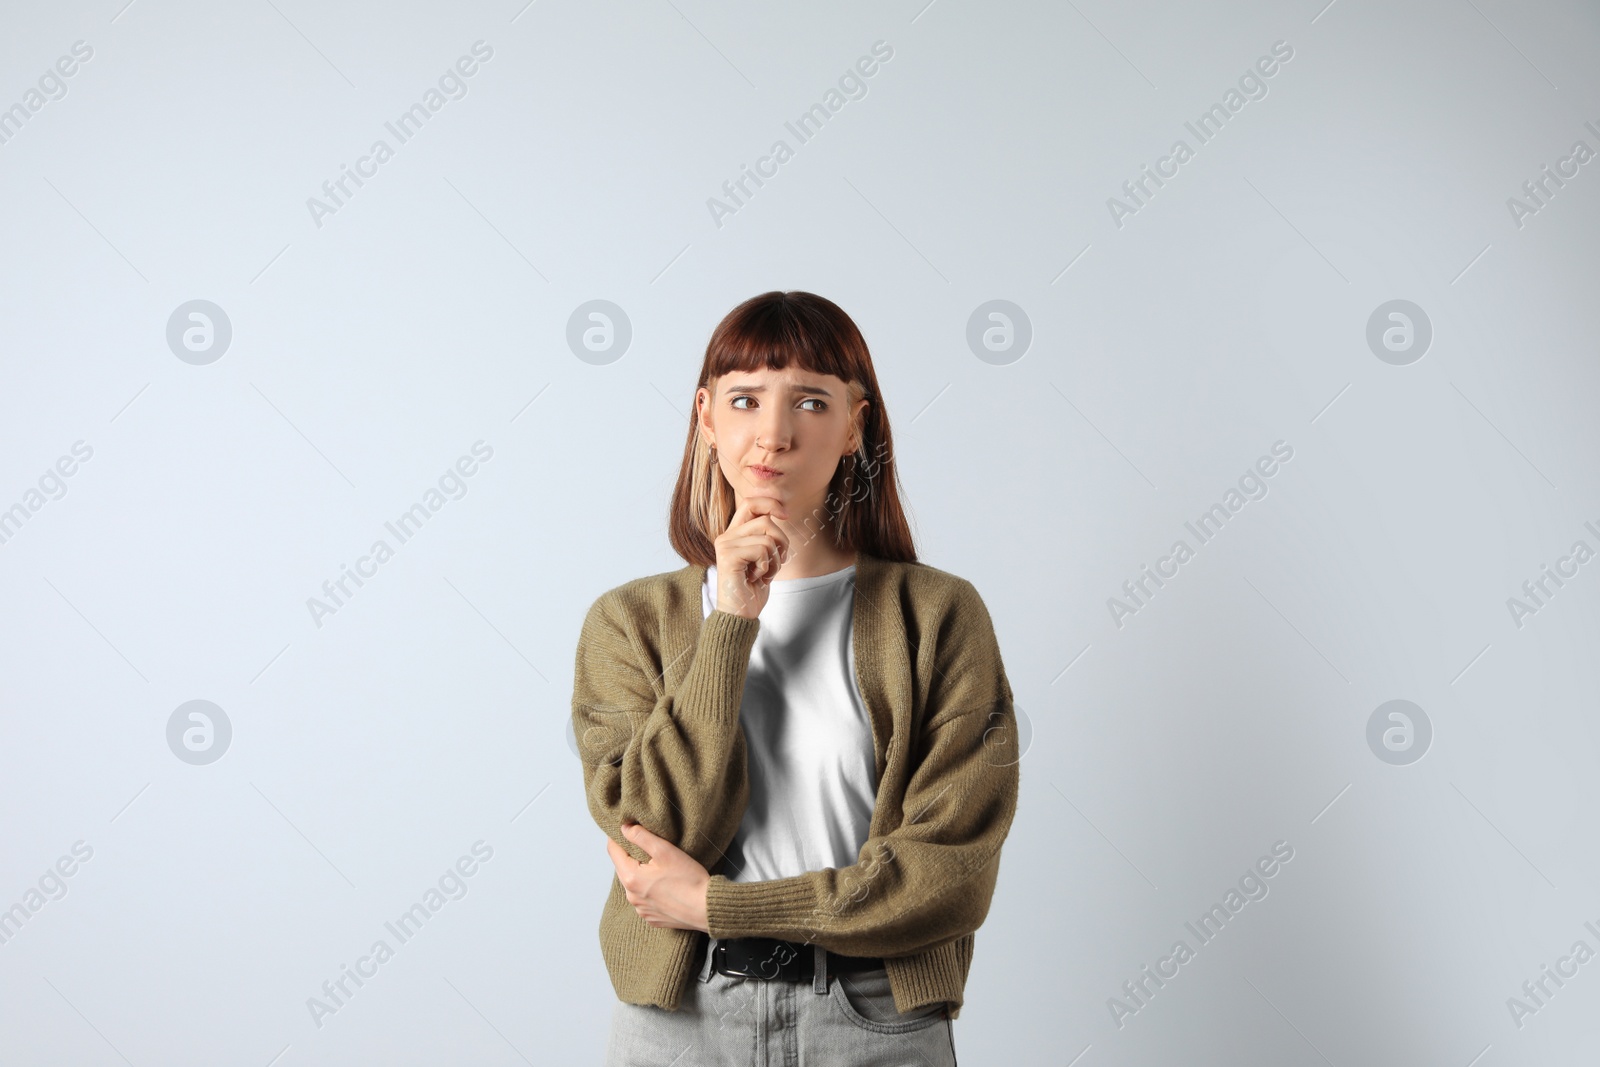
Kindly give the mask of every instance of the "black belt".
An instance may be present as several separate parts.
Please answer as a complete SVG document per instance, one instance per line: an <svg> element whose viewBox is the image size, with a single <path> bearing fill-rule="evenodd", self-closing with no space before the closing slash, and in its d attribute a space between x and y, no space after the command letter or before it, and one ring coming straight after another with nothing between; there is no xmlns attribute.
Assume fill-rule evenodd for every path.
<svg viewBox="0 0 1600 1067"><path fill-rule="evenodd" d="M712 967L717 973L730 976L805 982L813 979L815 946L776 939L752 937L716 941L712 954ZM827 952L827 968L830 973L858 971L885 967L882 957L846 956Z"/></svg>

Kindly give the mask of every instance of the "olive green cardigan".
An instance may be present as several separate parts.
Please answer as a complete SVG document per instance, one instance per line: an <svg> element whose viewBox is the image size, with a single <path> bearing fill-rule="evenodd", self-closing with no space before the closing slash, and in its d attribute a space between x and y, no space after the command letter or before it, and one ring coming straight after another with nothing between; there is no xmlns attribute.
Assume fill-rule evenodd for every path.
<svg viewBox="0 0 1600 1067"><path fill-rule="evenodd" d="M718 873L749 799L747 753L739 718L748 662L760 622L719 610L703 615L704 566L695 565L630 581L599 596L588 612L577 644L572 708L588 807L599 826L640 862L648 857L620 833L622 820L636 821L689 853L712 873L707 899L709 935L719 938L759 936L815 944L844 955L884 957L895 1004L902 1013L944 1000L958 1017L974 949L974 933L986 918L1019 791L1019 754L1013 700L989 614L971 582L924 564L894 562L858 552L852 615L857 680L871 722L878 787L867 839L854 865L766 881L737 883ZM602 955L618 999L676 1011L707 933L650 926L640 918L614 875L598 928Z"/></svg>

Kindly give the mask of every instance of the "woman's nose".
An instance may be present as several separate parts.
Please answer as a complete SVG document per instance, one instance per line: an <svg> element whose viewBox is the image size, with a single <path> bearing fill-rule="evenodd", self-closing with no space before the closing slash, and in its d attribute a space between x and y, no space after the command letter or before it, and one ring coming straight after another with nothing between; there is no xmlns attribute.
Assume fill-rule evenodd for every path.
<svg viewBox="0 0 1600 1067"><path fill-rule="evenodd" d="M763 423L756 438L758 445L775 450L786 448L789 442L789 429L786 422L779 418L773 418Z"/></svg>

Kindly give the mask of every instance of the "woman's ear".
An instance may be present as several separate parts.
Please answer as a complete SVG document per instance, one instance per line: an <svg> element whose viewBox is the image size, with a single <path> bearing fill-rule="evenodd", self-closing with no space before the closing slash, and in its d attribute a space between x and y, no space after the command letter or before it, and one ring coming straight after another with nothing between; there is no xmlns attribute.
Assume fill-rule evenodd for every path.
<svg viewBox="0 0 1600 1067"><path fill-rule="evenodd" d="M864 398L857 405L853 413L851 431L847 436L847 442L850 446L848 451L852 453L860 449L864 438L864 411L870 402Z"/></svg>
<svg viewBox="0 0 1600 1067"><path fill-rule="evenodd" d="M713 442L708 421L709 392L703 387L696 392L696 420L701 440L706 445L710 446Z"/></svg>

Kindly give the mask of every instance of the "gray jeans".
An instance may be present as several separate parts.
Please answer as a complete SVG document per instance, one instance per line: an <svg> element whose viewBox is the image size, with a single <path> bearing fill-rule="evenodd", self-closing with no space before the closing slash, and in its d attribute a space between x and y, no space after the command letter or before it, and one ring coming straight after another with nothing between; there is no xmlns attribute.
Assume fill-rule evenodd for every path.
<svg viewBox="0 0 1600 1067"><path fill-rule="evenodd" d="M691 980L675 1013L655 1006L615 1003L604 1067L903 1067L956 1067L952 1025L941 1003L903 1014L896 1012L884 968L828 975L825 952L816 945L816 975L811 983L725 976L711 968L711 940L696 982Z"/></svg>

